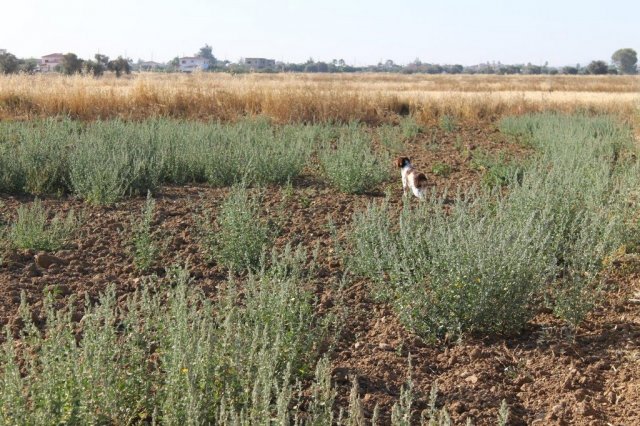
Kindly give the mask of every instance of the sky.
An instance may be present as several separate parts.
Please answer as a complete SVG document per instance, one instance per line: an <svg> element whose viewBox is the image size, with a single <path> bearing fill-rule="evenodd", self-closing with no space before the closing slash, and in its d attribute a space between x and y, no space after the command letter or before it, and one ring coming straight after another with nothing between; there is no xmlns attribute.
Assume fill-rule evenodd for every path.
<svg viewBox="0 0 640 426"><path fill-rule="evenodd" d="M39 57L46 54L72 52L85 59L92 58L97 52L113 57L121 55L130 58L166 62L177 56L193 55L205 44L212 46L214 56L235 62L244 57L264 57L286 62L325 61L344 59L346 63L359 66L392 60L399 64L407 64L418 58L425 63L472 65L487 62L548 64L554 66L585 64L597 58L608 62L616 49L628 47L640 52L640 0L532 0L525 2L514 0L421 0L324 0L318 1L266 0L1 0L0 49L5 49L19 57Z"/></svg>

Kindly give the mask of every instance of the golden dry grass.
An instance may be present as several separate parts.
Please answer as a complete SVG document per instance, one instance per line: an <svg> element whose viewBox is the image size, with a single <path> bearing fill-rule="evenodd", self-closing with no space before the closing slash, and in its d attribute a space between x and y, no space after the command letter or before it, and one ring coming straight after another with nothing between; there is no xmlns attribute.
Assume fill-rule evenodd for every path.
<svg viewBox="0 0 640 426"><path fill-rule="evenodd" d="M358 120L373 124L393 120L400 114L412 113L420 122L431 122L446 114L465 120L491 120L503 115L546 110L609 112L637 121L640 98L640 76L530 76L452 75L350 74L257 74L235 75L216 73L200 74L138 74L120 79L109 76L97 79L84 76L39 75L35 76L0 76L0 119L27 119L37 117L64 115L86 120L116 117L139 119L151 116L160 116L199 119L234 120L242 116L260 114L268 116L279 122L340 122Z"/></svg>

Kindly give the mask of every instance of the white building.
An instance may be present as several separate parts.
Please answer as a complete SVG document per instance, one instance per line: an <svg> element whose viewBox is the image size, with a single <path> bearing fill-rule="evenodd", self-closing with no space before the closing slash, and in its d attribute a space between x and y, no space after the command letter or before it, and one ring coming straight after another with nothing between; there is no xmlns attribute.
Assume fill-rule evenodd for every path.
<svg viewBox="0 0 640 426"><path fill-rule="evenodd" d="M0 49L0 55L3 55L7 53L7 50L5 49Z"/></svg>
<svg viewBox="0 0 640 426"><path fill-rule="evenodd" d="M179 60L179 70L182 72L192 72L198 70L207 70L209 67L209 59L201 57L180 57Z"/></svg>
<svg viewBox="0 0 640 426"><path fill-rule="evenodd" d="M62 66L64 55L61 53L54 53L48 55L42 56L38 65L38 71L43 72L49 72L54 71L57 66Z"/></svg>

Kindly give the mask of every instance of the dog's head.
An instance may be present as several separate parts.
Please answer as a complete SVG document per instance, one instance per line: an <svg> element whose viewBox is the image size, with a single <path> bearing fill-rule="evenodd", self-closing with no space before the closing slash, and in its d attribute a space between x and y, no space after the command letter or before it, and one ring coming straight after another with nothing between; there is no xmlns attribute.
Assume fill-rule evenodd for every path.
<svg viewBox="0 0 640 426"><path fill-rule="evenodd" d="M398 168L402 168L408 165L410 165L410 158L408 157L397 157L395 161L396 165Z"/></svg>

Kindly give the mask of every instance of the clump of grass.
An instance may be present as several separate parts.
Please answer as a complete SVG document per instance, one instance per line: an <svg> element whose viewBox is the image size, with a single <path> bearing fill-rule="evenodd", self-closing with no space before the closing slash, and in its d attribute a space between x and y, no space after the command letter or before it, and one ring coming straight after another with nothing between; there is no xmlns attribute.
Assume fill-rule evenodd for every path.
<svg viewBox="0 0 640 426"><path fill-rule="evenodd" d="M451 133L457 130L457 123L456 118L450 115L444 115L440 117L439 122L439 127L444 131L448 133Z"/></svg>
<svg viewBox="0 0 640 426"><path fill-rule="evenodd" d="M386 124L379 126L376 130L379 139L382 145L388 150L391 155L398 155L406 150L403 135L403 130L398 126L394 126Z"/></svg>
<svg viewBox="0 0 640 426"><path fill-rule="evenodd" d="M131 128L128 124L118 121L97 123L88 129L86 134L73 150L70 161L70 180L74 193L91 203L100 204L111 204L123 197L131 195L141 195L153 190L159 185L161 168L157 164L159 159L156 148L145 128Z"/></svg>
<svg viewBox="0 0 640 426"><path fill-rule="evenodd" d="M65 216L61 214L56 215L49 221L50 210L45 208L40 200L36 199L32 204L18 207L17 212L17 218L14 223L10 226L7 236L11 246L15 248L24 249L42 250L51 252L61 249L67 243L79 226L78 219L72 210Z"/></svg>
<svg viewBox="0 0 640 426"><path fill-rule="evenodd" d="M450 175L452 171L453 171L451 166L445 163L437 163L432 166L432 173L438 176L446 177Z"/></svg>
<svg viewBox="0 0 640 426"><path fill-rule="evenodd" d="M331 184L339 190L346 193L361 194L375 189L383 182L389 179L390 159L388 155L374 152L366 133L358 126L352 125L343 132L337 141L335 149L327 145L320 153L320 161L324 174Z"/></svg>
<svg viewBox="0 0 640 426"><path fill-rule="evenodd" d="M503 153L497 155L493 155L485 150L479 149L473 151L471 155L471 167L476 170L482 172L482 182L487 188L501 187L513 182L521 181L523 172L523 165L509 158Z"/></svg>
<svg viewBox="0 0 640 426"><path fill-rule="evenodd" d="M416 121L415 117L411 116L407 116L400 119L400 127L402 131L403 136L408 139L416 137L419 134L423 132L423 129Z"/></svg>
<svg viewBox="0 0 640 426"><path fill-rule="evenodd" d="M132 222L133 233L132 234L132 250L134 265L138 271L147 272L155 265L160 249L157 243L154 239L151 227L155 208L155 200L151 197L151 193L148 193L145 204L142 209L142 213L140 218Z"/></svg>
<svg viewBox="0 0 640 426"><path fill-rule="evenodd" d="M235 185L231 190L225 201L220 207L216 220L215 229L207 220L203 223L204 231L203 246L210 257L222 265L238 273L248 270L254 270L259 266L261 255L266 247L271 245L272 232L267 223L260 218L260 203L257 196L251 194L245 185Z"/></svg>

